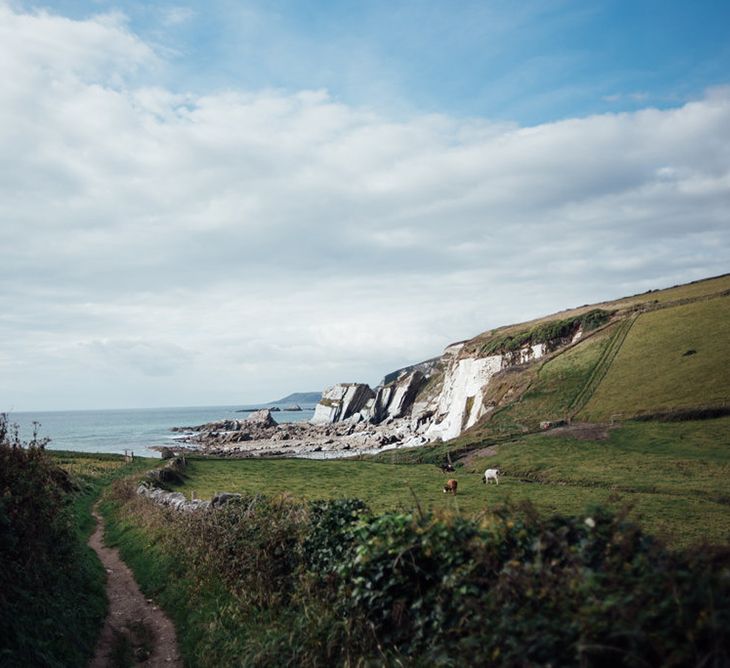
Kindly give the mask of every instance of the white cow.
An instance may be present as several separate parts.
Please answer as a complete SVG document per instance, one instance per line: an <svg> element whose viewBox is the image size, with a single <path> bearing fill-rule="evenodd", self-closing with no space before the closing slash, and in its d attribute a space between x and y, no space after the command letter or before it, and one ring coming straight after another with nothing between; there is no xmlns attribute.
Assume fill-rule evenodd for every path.
<svg viewBox="0 0 730 668"><path fill-rule="evenodd" d="M498 480L499 470L490 468L485 471L482 482L486 484L493 479L498 485Z"/></svg>

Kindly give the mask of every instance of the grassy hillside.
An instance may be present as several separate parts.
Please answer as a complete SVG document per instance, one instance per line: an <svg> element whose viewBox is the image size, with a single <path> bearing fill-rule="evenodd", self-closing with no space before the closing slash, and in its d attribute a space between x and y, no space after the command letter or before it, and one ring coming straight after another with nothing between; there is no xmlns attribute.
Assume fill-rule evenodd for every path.
<svg viewBox="0 0 730 668"><path fill-rule="evenodd" d="M497 410L491 417L488 424L490 433L518 433L526 429L532 431L537 429L541 421L567 419L582 390L588 385L591 375L615 336L618 325L614 325L541 365L535 365L532 371L527 370L521 373L531 373L532 377L529 387L519 399ZM506 384L515 385L515 373L505 375ZM501 387L503 379L498 377L489 385L496 385L495 389ZM490 386L490 396L493 391Z"/></svg>
<svg viewBox="0 0 730 668"><path fill-rule="evenodd" d="M606 375L584 408L576 417L594 421L606 420L616 413L624 416L705 406L730 405L730 297L725 296L686 304L642 314L637 318Z"/></svg>
<svg viewBox="0 0 730 668"><path fill-rule="evenodd" d="M532 321L503 327L481 334L465 343L464 350L469 354L488 354L493 350L510 349L536 332L551 331L592 313L612 314L608 322L600 322L577 343L560 348L539 361L497 374L488 385L485 403L495 408L478 424L456 440L455 446L469 448L485 440L536 431L541 421L576 420L599 422L680 410L730 406L730 375L727 371L730 357L730 274L676 287L568 310Z"/></svg>

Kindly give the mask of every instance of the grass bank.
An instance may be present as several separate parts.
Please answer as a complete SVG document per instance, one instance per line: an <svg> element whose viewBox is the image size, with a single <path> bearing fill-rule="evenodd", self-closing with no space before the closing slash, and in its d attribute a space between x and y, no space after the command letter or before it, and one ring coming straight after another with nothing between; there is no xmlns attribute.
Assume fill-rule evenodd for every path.
<svg viewBox="0 0 730 668"><path fill-rule="evenodd" d="M730 297L725 296L672 307L642 314L636 320L602 381L597 387L577 419L595 421L609 420L613 415L624 419L641 414L695 408L702 405L713 406L727 405L730 394L730 375L727 371L727 361L730 356L730 338L727 333L727 324L730 319Z"/></svg>
<svg viewBox="0 0 730 668"><path fill-rule="evenodd" d="M444 461L450 452L455 461L461 451L463 465L456 464L460 488L459 507L463 512L477 512L484 504L512 500L529 500L542 512L580 513L588 504L599 503L615 508L631 505L633 515L647 530L679 547L704 542L726 544L730 542L730 496L727 490L727 480L730 473L730 418L677 422L630 422L613 425L588 425L586 429L554 430L505 439L470 442L466 453L460 450L465 446L459 442L383 453L376 460L417 465L423 461ZM479 476L486 467L500 468L503 474L499 487L480 485Z"/></svg>

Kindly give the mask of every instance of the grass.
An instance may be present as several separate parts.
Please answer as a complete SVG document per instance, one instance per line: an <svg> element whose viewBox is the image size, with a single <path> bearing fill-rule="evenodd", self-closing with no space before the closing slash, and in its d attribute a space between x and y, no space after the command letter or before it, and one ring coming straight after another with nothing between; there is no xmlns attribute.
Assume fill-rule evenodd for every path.
<svg viewBox="0 0 730 668"><path fill-rule="evenodd" d="M181 653L186 659L186 665L195 666L227 665L216 662L218 652L225 653L227 646L238 641L230 631L231 617L254 612L236 610L234 598L219 584L208 582L204 588L194 586L189 577L188 568L181 560L176 550L170 550L168 543L170 537L168 528L161 518L160 509L142 499L133 500L129 509L122 510L119 503L106 498L100 506L106 521L106 543L119 548L122 558L132 570L141 589L147 597L152 597L170 616L176 628ZM231 625L239 631L235 624Z"/></svg>
<svg viewBox="0 0 730 668"><path fill-rule="evenodd" d="M614 328L610 328L599 333L584 342L551 359L540 367L529 388L519 400L496 412L484 426L482 433L518 432L523 429L536 430L542 420L558 420L568 418L574 400L589 380L592 372L608 345ZM474 435L468 434L465 439L472 440Z"/></svg>
<svg viewBox="0 0 730 668"><path fill-rule="evenodd" d="M608 303L623 307L654 302L661 304L678 301L703 298L730 290L730 273L716 277L697 281L660 290L654 290L644 293L624 298Z"/></svg>
<svg viewBox="0 0 730 668"><path fill-rule="evenodd" d="M79 489L73 496L72 507L75 521L81 540L85 543L93 531L95 524L92 514L92 508L103 488L114 480L129 474L146 470L159 463L160 460L148 458L136 458L133 463L126 463L122 455L48 450L51 460L69 473ZM101 566L91 548L86 548L96 562Z"/></svg>
<svg viewBox="0 0 730 668"><path fill-rule="evenodd" d="M730 338L727 324L730 320L730 297L720 297L642 314L633 325L615 359L590 399L577 417L581 419L595 421L607 420L616 414L625 418L642 414L704 406L727 405L730 397L730 375L727 371L726 361L730 356ZM684 355L691 350L697 351L691 355Z"/></svg>
<svg viewBox="0 0 730 668"><path fill-rule="evenodd" d="M648 531L680 546L707 541L714 543L730 543L730 496L727 485L730 468L730 417L721 419L678 423L632 422L610 430L606 440L579 440L568 436L558 437L549 433L531 435L513 443L500 446L495 456L472 459L467 471L481 472L487 466L498 467L507 474L507 479L531 480L526 498L531 498L540 508L568 512L577 505L554 491L559 487L578 498L590 497L592 501L607 502L609 506L631 503Z"/></svg>
<svg viewBox="0 0 730 668"><path fill-rule="evenodd" d="M616 310L623 314L627 314L636 309L656 308L669 305L674 302L703 299L721 294L730 290L730 274L702 280L661 290L653 290L639 294L595 304L588 304L537 318L530 321L503 326L480 334L465 343L465 350L477 351L481 349L492 340L495 336L514 335L526 329L544 324L557 318L566 319L580 316L594 309Z"/></svg>
<svg viewBox="0 0 730 668"><path fill-rule="evenodd" d="M460 482L456 498L441 492L446 477L433 464L403 464L368 461L260 460L190 459L186 482L179 491L205 499L220 491L274 495L285 494L304 499L355 497L365 500L374 510L413 509L417 498L421 508L475 514L504 501L530 500L543 513L581 514L591 505L602 504L616 509L630 504L647 529L679 547L703 542L730 543L730 494L727 490L727 480L730 475L730 418L679 423L631 422L610 430L606 440L579 440L568 435L533 434L496 446L496 454L484 458L475 453L452 475ZM480 476L485 467L499 467L504 474L499 485L483 485ZM429 448L420 448L421 455L426 456Z"/></svg>

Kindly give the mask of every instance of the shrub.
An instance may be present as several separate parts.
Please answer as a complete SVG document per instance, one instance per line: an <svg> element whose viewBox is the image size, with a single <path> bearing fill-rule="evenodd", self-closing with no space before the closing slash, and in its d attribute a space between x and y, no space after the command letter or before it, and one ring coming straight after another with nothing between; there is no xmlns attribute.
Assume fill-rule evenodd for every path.
<svg viewBox="0 0 730 668"><path fill-rule="evenodd" d="M572 337L580 328L585 332L595 329L608 321L613 312L600 309L594 309L584 314L568 319L554 320L539 324L529 330L525 330L512 334L507 334L491 339L481 348L481 354L485 355L496 354L505 354L517 351L529 345L544 344L551 349L558 347L564 340Z"/></svg>
<svg viewBox="0 0 730 668"><path fill-rule="evenodd" d="M308 525L305 531L301 549L303 562L311 572L322 578L334 574L343 561L350 558L355 547L357 535L356 529L360 521L369 514L368 506L360 499L338 499L334 500L322 500L310 502L308 509Z"/></svg>
<svg viewBox="0 0 730 668"><path fill-rule="evenodd" d="M84 665L93 649L104 606L103 589L98 572L99 567L82 549L69 504L74 486L67 474L53 464L45 452L46 439L38 439L36 433L28 444L19 439L17 428L10 428L5 415L0 415L0 666L42 665L47 666Z"/></svg>
<svg viewBox="0 0 730 668"><path fill-rule="evenodd" d="M192 594L209 591L226 602L207 620L193 604L190 611L198 629L209 629L210 637L204 637L201 665L454 665L465 662L475 665L645 666L726 665L730 662L730 552L672 553L620 515L597 508L582 517L540 517L531 506L502 507L476 520L457 516L392 512L373 516L356 498L300 504L287 497L252 496L233 501L223 508L189 515L156 508L153 512L164 520L159 530L167 556L184 561L185 578L171 579L181 601L192 597L179 594L188 585ZM144 503L134 498L128 508Z"/></svg>
<svg viewBox="0 0 730 668"><path fill-rule="evenodd" d="M259 495L234 499L215 511L188 514L180 520L183 525L181 536L192 563L202 572L214 572L244 603L270 607L286 603L294 590L296 572L299 565L301 552L298 548L305 509L300 505L285 497L267 498Z"/></svg>
<svg viewBox="0 0 730 668"><path fill-rule="evenodd" d="M418 517L387 513L361 528L355 557L340 568L343 613L371 628L379 645L429 664L450 664L455 656L467 656L473 664L524 665L691 665L703 663L721 665L729 660L728 634L730 581L727 568L715 573L703 560L676 558L622 517L597 510L587 519L558 517L539 519L535 513L506 509L481 524L459 518Z"/></svg>

